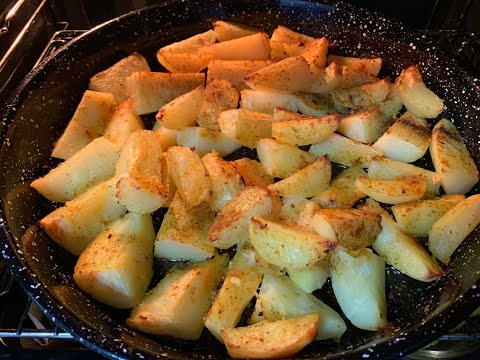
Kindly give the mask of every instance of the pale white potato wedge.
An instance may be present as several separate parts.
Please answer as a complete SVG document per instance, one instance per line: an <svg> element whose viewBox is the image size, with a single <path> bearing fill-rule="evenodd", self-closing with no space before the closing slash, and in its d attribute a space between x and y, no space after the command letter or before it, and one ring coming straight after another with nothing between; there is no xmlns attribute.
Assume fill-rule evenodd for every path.
<svg viewBox="0 0 480 360"><path fill-rule="evenodd" d="M200 49L200 53L212 55L214 59L229 60L269 60L271 50L268 35L264 33L258 33L251 35L206 46Z"/></svg>
<svg viewBox="0 0 480 360"><path fill-rule="evenodd" d="M321 289L327 280L329 276L329 272L328 265L325 261L321 260L313 265L309 267L299 270L288 270L288 274L293 283L302 290L307 293L311 293L316 290Z"/></svg>
<svg viewBox="0 0 480 360"><path fill-rule="evenodd" d="M270 60L238 60L234 61L216 60L212 60L208 65L207 80L207 84L214 80L218 80L222 79L227 80L239 91L250 88L249 87L244 80L244 77L274 63Z"/></svg>
<svg viewBox="0 0 480 360"><path fill-rule="evenodd" d="M71 200L89 188L102 182L114 176L116 163L119 157L121 148L103 137L94 140L82 149L41 178L34 180L30 185L49 200L59 202L65 202Z"/></svg>
<svg viewBox="0 0 480 360"><path fill-rule="evenodd" d="M343 312L353 325L360 329L372 331L377 331L387 326L387 307L385 289L385 262L382 257L376 255L369 249L364 249L357 252L348 251L339 247L331 256L331 269L330 274L332 282L332 287L336 298Z"/></svg>
<svg viewBox="0 0 480 360"><path fill-rule="evenodd" d="M222 330L221 334L229 355L233 358L243 359L247 358L262 359L273 359L289 357L297 353L310 343L314 341L316 335L319 319L319 314L310 314L302 317L294 318L272 322L263 322L249 326Z"/></svg>
<svg viewBox="0 0 480 360"><path fill-rule="evenodd" d="M272 135L272 115L243 109L235 109L233 110L225 111L221 113L218 120L222 134L247 147L254 148L257 146L257 142L262 138L270 138Z"/></svg>
<svg viewBox="0 0 480 360"><path fill-rule="evenodd" d="M288 222L293 222L306 227L314 231L312 224L312 218L317 211L321 209L319 205L313 201L305 199L300 198L296 198L282 197L282 205L280 214L280 218Z"/></svg>
<svg viewBox="0 0 480 360"><path fill-rule="evenodd" d="M215 248L208 240L208 230L213 221L215 214L210 208L209 204L204 204L191 208L189 208L177 191L165 215L155 241L154 254L156 258L162 258L172 260L182 260L201 261L210 258L216 254Z"/></svg>
<svg viewBox="0 0 480 360"><path fill-rule="evenodd" d="M221 113L228 110L236 109L239 101L239 93L228 80L219 79L221 80L215 80L208 83L205 89L205 94L201 108L196 118L196 122L202 127L214 130L220 130L218 119Z"/></svg>
<svg viewBox="0 0 480 360"><path fill-rule="evenodd" d="M348 250L359 250L372 245L382 229L381 224L381 217L378 213L365 210L351 209L321 209L314 214L311 221L313 229L322 237L336 241L341 245Z"/></svg>
<svg viewBox="0 0 480 360"><path fill-rule="evenodd" d="M409 202L420 199L424 196L427 186L427 180L422 176L405 179L395 179L391 180L381 179L375 179L367 177L359 177L354 181L358 189L373 199L380 202L388 204L399 204Z"/></svg>
<svg viewBox="0 0 480 360"><path fill-rule="evenodd" d="M252 159L246 158L242 158L232 162L242 177L244 181L246 186L255 186L266 187L274 182L272 177L264 172L263 167L258 161Z"/></svg>
<svg viewBox="0 0 480 360"><path fill-rule="evenodd" d="M383 179L398 179L407 178L415 176L423 176L427 181L427 189L424 196L426 198L434 198L439 192L441 181L439 175L435 172L418 167L414 165L404 163L392 160L379 156L374 156L371 161L368 168L368 175L370 178Z"/></svg>
<svg viewBox="0 0 480 360"><path fill-rule="evenodd" d="M39 221L39 225L49 236L49 237L71 253L77 256L83 251L90 242L106 229L109 223L123 216L126 212L126 208L120 204L115 196L115 186L118 179L114 178L94 187L78 197L52 212Z"/></svg>
<svg viewBox="0 0 480 360"><path fill-rule="evenodd" d="M170 50L160 49L157 53L157 59L160 64L167 70L172 73L197 73L201 71L207 67L209 63L213 58L213 55L210 54L200 53L198 51L192 52L179 52L174 50Z"/></svg>
<svg viewBox="0 0 480 360"><path fill-rule="evenodd" d="M257 151L259 159L266 173L272 176L282 178L287 178L295 172L314 162L317 157L294 146L286 144L280 143L272 139L260 139L257 143Z"/></svg>
<svg viewBox="0 0 480 360"><path fill-rule="evenodd" d="M313 295L305 292L299 288L285 275L276 275L270 272L266 272L264 276L253 314L250 319L250 323L254 323L258 320L277 321L277 320L293 318L313 313L320 315L317 333L316 340L322 340L332 338L338 341L346 330L347 328L345 323L338 313ZM262 316L258 316L261 311Z"/></svg>
<svg viewBox="0 0 480 360"><path fill-rule="evenodd" d="M350 88L364 85L378 81L379 79L371 74L369 69L364 64L359 66L353 66L355 67L347 66L341 66L342 70L342 80L338 88L346 89Z"/></svg>
<svg viewBox="0 0 480 360"><path fill-rule="evenodd" d="M254 186L247 186L245 189L238 193L236 197L227 203L219 212L209 230L208 237L214 246L220 249L227 249L236 244L243 243L249 239L249 231L250 219L254 216L269 216L272 211L272 196L269 190L262 187Z"/></svg>
<svg viewBox="0 0 480 360"><path fill-rule="evenodd" d="M210 201L210 181L208 173L198 153L195 149L178 146L173 146L167 152L167 162L170 175L173 180L180 195L186 204L187 208L193 207Z"/></svg>
<svg viewBox="0 0 480 360"><path fill-rule="evenodd" d="M441 119L434 127L432 134L432 142L430 145L430 152L435 169L442 181L442 186L447 194L456 193L466 193L472 189L479 180L479 172L455 125L446 119Z"/></svg>
<svg viewBox="0 0 480 360"><path fill-rule="evenodd" d="M215 21L213 24L213 30L215 33L216 37L219 42L227 41L246 36L252 35L259 32L259 30L245 25L233 22Z"/></svg>
<svg viewBox="0 0 480 360"><path fill-rule="evenodd" d="M347 66L354 69L359 69L361 72L364 69L371 75L375 77L379 74L382 64L382 58L374 58L370 59L368 58L363 58L347 57L335 55L328 55L328 64L335 63L340 66Z"/></svg>
<svg viewBox="0 0 480 360"><path fill-rule="evenodd" d="M127 309L136 306L143 298L153 275L153 260L152 251L155 235L151 216L149 214L143 215L128 213L127 215L111 224L108 228L90 243L80 256L76 264L73 276L75 281L81 289L100 302L116 308Z"/></svg>
<svg viewBox="0 0 480 360"><path fill-rule="evenodd" d="M394 160L407 163L413 162L419 159L426 153L431 141L431 134L430 127L426 120L417 117L407 112L398 119L372 146L383 151L385 157Z"/></svg>
<svg viewBox="0 0 480 360"><path fill-rule="evenodd" d="M163 151L167 151L170 147L178 145L177 144L177 137L178 131L174 130L171 130L164 127L158 122L156 122L152 130L153 131L158 132L160 135L160 144L162 148Z"/></svg>
<svg viewBox="0 0 480 360"><path fill-rule="evenodd" d="M244 89L241 93L240 107L252 111L273 114L275 108L280 107L288 109L293 111L297 111L297 97L292 94L270 91L259 91Z"/></svg>
<svg viewBox="0 0 480 360"><path fill-rule="evenodd" d="M436 222L432 226L429 232L428 246L433 255L445 264L449 263L451 257L455 251L465 239L480 223L480 194L475 194L458 203Z"/></svg>
<svg viewBox="0 0 480 360"><path fill-rule="evenodd" d="M312 163L299 170L283 180L270 185L267 188L274 194L286 197L301 198L308 198L318 194L325 190L329 187L331 176L331 162L327 156L321 156Z"/></svg>
<svg viewBox="0 0 480 360"><path fill-rule="evenodd" d="M218 131L200 127L188 127L176 132L176 143L181 146L195 148L201 157L202 156L212 151L218 152L221 157L224 157L239 149L243 145Z"/></svg>
<svg viewBox="0 0 480 360"><path fill-rule="evenodd" d="M126 78L125 83L127 94L131 100L134 111L139 115L158 112L161 107L183 94L195 89L199 86L204 84L205 78L205 74L201 73L182 73L176 74L156 72L136 72Z"/></svg>
<svg viewBox="0 0 480 360"><path fill-rule="evenodd" d="M369 106L384 101L390 89L390 80L387 78L382 80L356 87L338 90L331 93L332 98L334 102L342 107L351 108L355 109Z"/></svg>
<svg viewBox="0 0 480 360"><path fill-rule="evenodd" d="M219 341L223 342L221 332L225 329L231 329L237 327L244 310L255 295L262 279L262 272L258 269L254 258L246 251L242 249L238 249L232 261L221 288L206 316L205 326Z"/></svg>
<svg viewBox="0 0 480 360"><path fill-rule="evenodd" d="M324 238L304 227L294 224L289 224L268 220L258 216L253 216L250 222L249 233L250 242L263 260L277 266L291 269L298 270L311 266L336 247L337 242Z"/></svg>
<svg viewBox="0 0 480 360"><path fill-rule="evenodd" d="M443 110L443 100L438 97L437 95L427 88L422 79L417 65L413 65L408 68L403 70L395 82L399 95L407 110L422 118L436 118Z"/></svg>
<svg viewBox="0 0 480 360"><path fill-rule="evenodd" d="M156 120L164 127L174 130L180 130L186 127L196 126L196 119L202 107L205 92L202 85L189 92L182 95L163 106L156 115Z"/></svg>
<svg viewBox="0 0 480 360"><path fill-rule="evenodd" d="M85 143L88 138L95 138L103 134L110 118L110 112L114 99L112 93L105 93L87 90L82 97L76 110L65 131L56 143L52 152L52 156L66 160L89 143Z"/></svg>
<svg viewBox="0 0 480 360"><path fill-rule="evenodd" d="M342 67L335 63L331 63L327 68L322 68L312 65L310 67L312 78L312 88L308 91L317 94L326 95L340 87L342 83Z"/></svg>
<svg viewBox="0 0 480 360"><path fill-rule="evenodd" d="M160 137L157 132L146 130L136 130L130 137L127 143L122 150L116 169L116 175L124 175L116 184L116 195L120 203L126 207L128 211L135 212L141 214L150 214L166 204L170 199L169 185L164 182L165 174L161 174L166 171L162 166L162 149L160 145Z"/></svg>
<svg viewBox="0 0 480 360"><path fill-rule="evenodd" d="M270 45L272 49L272 55L271 53L273 59L284 59L289 57L301 55L301 53L306 49L304 48L315 40L315 38L296 32L284 26L278 26L274 31L270 40Z"/></svg>
<svg viewBox="0 0 480 360"><path fill-rule="evenodd" d="M314 117L321 117L329 115L337 114L339 112L333 105L330 98L320 94L304 93L300 93L295 95L295 99L296 109L287 108L296 112L297 110L303 114L308 115Z"/></svg>
<svg viewBox="0 0 480 360"><path fill-rule="evenodd" d="M179 53L192 53L205 46L213 44L216 42L216 33L212 30L208 30L208 31L194 35L188 38L168 45L161 48L160 50L172 51Z"/></svg>
<svg viewBox="0 0 480 360"><path fill-rule="evenodd" d="M357 201L366 196L366 195L355 186L355 182L356 178L366 176L367 174L363 169L361 165L355 165L341 172L338 176L334 178L329 188L311 199L319 204L323 208L351 208Z"/></svg>
<svg viewBox="0 0 480 360"><path fill-rule="evenodd" d="M420 244L410 236L404 233L399 226L379 204L374 201L368 201L362 209L379 212L382 217L382 231L373 244L373 249L380 255L385 258L386 262L404 274L414 279L425 282L435 281L444 275L443 271L436 262Z"/></svg>
<svg viewBox="0 0 480 360"><path fill-rule="evenodd" d="M319 156L324 155L328 155L332 162L338 163L347 166L360 165L367 168L370 161L374 156L381 156L384 152L379 149L350 139L335 133L334 133L323 141L312 145L309 150L309 153Z"/></svg>
<svg viewBox="0 0 480 360"><path fill-rule="evenodd" d="M224 254L202 263L191 265L184 269L174 268L160 281L158 285L147 294L140 304L135 307L126 322L129 327L142 332L156 335L169 336L185 340L195 340L199 338L204 327L204 317L212 302L213 294L228 265L228 255Z"/></svg>
<svg viewBox="0 0 480 360"><path fill-rule="evenodd" d="M129 101L124 101L113 108L110 116L110 120L107 125L104 133L104 137L116 144L123 147L127 142L132 133L137 130L141 130L145 128L143 121L133 110Z"/></svg>
<svg viewBox="0 0 480 360"><path fill-rule="evenodd" d="M302 55L285 59L263 68L246 76L244 79L248 86L255 90L277 90L289 92L294 92L309 91L312 86L312 78L309 64Z"/></svg>
<svg viewBox="0 0 480 360"><path fill-rule="evenodd" d="M465 199L465 195L456 194L454 195L446 195L442 197L434 199L396 205L391 208L396 221L401 229L410 236L419 237L428 237L428 233L434 223L440 219L444 215L454 206L461 201Z"/></svg>
<svg viewBox="0 0 480 360"><path fill-rule="evenodd" d="M107 93L111 93L113 96L115 105L127 100L128 96L125 83L127 77L136 72L147 72L151 70L145 58L141 55L137 53L133 53L102 72L96 74L90 79L89 88L90 90Z"/></svg>
<svg viewBox="0 0 480 360"><path fill-rule="evenodd" d="M272 122L272 137L276 140L287 144L301 146L321 142L327 138L336 131L340 124L341 120L341 116L337 114L318 118L310 118L306 117L278 122Z"/></svg>
<svg viewBox="0 0 480 360"><path fill-rule="evenodd" d="M210 182L210 188L212 193L211 198L210 205L214 212L218 212L226 203L234 198L245 186L243 179L233 163L224 160L214 151L203 156L202 160L209 174Z"/></svg>
<svg viewBox="0 0 480 360"><path fill-rule="evenodd" d="M324 68L326 64L327 60L328 45L329 45L328 41L325 37L319 38L321 39L316 39L305 46L305 48L301 54L307 61L310 65L314 65L320 69Z"/></svg>

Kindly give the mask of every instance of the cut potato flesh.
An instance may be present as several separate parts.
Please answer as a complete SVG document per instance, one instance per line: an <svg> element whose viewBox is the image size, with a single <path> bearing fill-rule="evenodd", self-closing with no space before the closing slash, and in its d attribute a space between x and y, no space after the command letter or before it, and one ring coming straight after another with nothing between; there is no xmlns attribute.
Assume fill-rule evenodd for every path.
<svg viewBox="0 0 480 360"><path fill-rule="evenodd" d="M286 320L280 320L273 322L264 322L244 327L222 330L222 336L228 352L231 357L242 359L248 358L263 359L273 359L289 357L295 354L301 350L315 339L319 318L319 314L310 314L302 317L294 318Z"/></svg>
<svg viewBox="0 0 480 360"><path fill-rule="evenodd" d="M112 111L111 116L104 133L104 137L116 144L123 147L127 142L132 133L137 130L143 130L145 127L142 120L133 110L129 101L125 101L117 105Z"/></svg>
<svg viewBox="0 0 480 360"><path fill-rule="evenodd" d="M399 179L420 176L424 177L427 181L427 188L424 197L429 198L435 197L439 192L441 181L439 175L435 172L418 167L414 165L402 163L379 156L372 159L368 168L368 175L370 178L381 179Z"/></svg>
<svg viewBox="0 0 480 360"><path fill-rule="evenodd" d="M298 56L285 59L263 68L251 74L247 75L244 79L247 84L254 90L269 90L271 89L290 92L294 92L309 91L312 86L312 78L309 65L303 56Z"/></svg>
<svg viewBox="0 0 480 360"><path fill-rule="evenodd" d="M154 254L158 258L164 258L172 260L187 260L200 261L212 257L215 253L215 249L208 240L208 230L212 223L215 215L208 204L197 206L192 208L188 208L178 192L169 207L156 238Z"/></svg>
<svg viewBox="0 0 480 360"><path fill-rule="evenodd" d="M177 144L177 137L178 131L174 130L171 130L164 127L158 122L156 122L152 130L153 131L158 132L160 135L160 144L162 148L162 149L165 153L170 147L178 145Z"/></svg>
<svg viewBox="0 0 480 360"><path fill-rule="evenodd" d="M244 181L246 186L255 186L266 187L273 183L273 178L265 173L261 164L257 161L252 159L246 158L242 158L232 162L242 177Z"/></svg>
<svg viewBox="0 0 480 360"><path fill-rule="evenodd" d="M202 127L214 130L220 130L220 126L218 120L221 112L229 110L236 109L239 101L239 93L228 80L215 80L207 84L202 106L198 115L196 118L197 123Z"/></svg>
<svg viewBox="0 0 480 360"><path fill-rule="evenodd" d="M327 54L329 45L328 41L325 37L321 37L323 38L316 39L308 44L305 48L301 54L307 61L311 65L313 65L320 69L324 68L326 64L327 60Z"/></svg>
<svg viewBox="0 0 480 360"><path fill-rule="evenodd" d="M342 118L338 115L331 115L326 117L316 118L307 118L295 119L272 123L272 135L277 141L297 146L308 145L323 141L336 131Z"/></svg>
<svg viewBox="0 0 480 360"><path fill-rule="evenodd" d="M292 222L309 228L314 231L312 224L312 218L317 211L320 210L320 206L316 202L309 200L300 198L296 198L282 197L282 206L280 214L280 218L288 222Z"/></svg>
<svg viewBox="0 0 480 360"><path fill-rule="evenodd" d="M252 148L255 148L259 139L264 138L270 138L272 135L272 115L243 109L235 109L233 110L225 111L220 114L218 120L222 134L245 146Z"/></svg>
<svg viewBox="0 0 480 360"><path fill-rule="evenodd" d="M177 188L180 195L185 202L188 208L207 203L210 199L210 181L208 173L198 153L195 149L177 146L170 148L167 152L167 161L170 174Z"/></svg>
<svg viewBox="0 0 480 360"><path fill-rule="evenodd" d="M402 162L409 163L413 162L419 159L426 153L431 141L431 136L430 127L426 120L417 117L409 113L404 113L373 145L373 147L380 149L384 152L384 156L390 159Z"/></svg>
<svg viewBox="0 0 480 360"><path fill-rule="evenodd" d="M355 165L341 172L332 182L329 188L311 199L319 204L323 208L351 208L357 201L366 196L365 194L356 187L355 182L356 178L366 176L367 174L360 165Z"/></svg>
<svg viewBox="0 0 480 360"><path fill-rule="evenodd" d="M206 46L200 49L200 53L212 55L214 59L227 60L269 60L271 51L269 42L268 35L264 33L257 33L252 35L247 36Z"/></svg>
<svg viewBox="0 0 480 360"><path fill-rule="evenodd" d="M268 216L272 211L272 196L269 190L262 187L252 186L247 186L245 189L238 193L236 197L227 203L219 212L209 230L209 239L216 248L223 249L227 249L238 243L242 243L248 240L250 219L254 216Z"/></svg>
<svg viewBox="0 0 480 360"><path fill-rule="evenodd" d="M114 100L114 104L118 104L128 99L128 96L125 84L126 78L135 72L147 72L151 70L145 58L141 55L137 53L133 53L102 72L98 73L90 79L89 88L91 90L100 92L113 94Z"/></svg>
<svg viewBox="0 0 480 360"><path fill-rule="evenodd" d="M224 160L216 153L212 152L204 156L202 160L209 174L211 184L210 188L212 193L210 205L213 210L217 212L229 201L233 199L244 187L244 183L242 178L236 168L233 164Z"/></svg>
<svg viewBox="0 0 480 360"><path fill-rule="evenodd" d="M480 193L469 197L457 204L436 222L434 223L429 232L428 246L433 255L445 264L448 264L452 255L469 234L480 224Z"/></svg>
<svg viewBox="0 0 480 360"><path fill-rule="evenodd" d="M106 180L114 176L116 163L120 155L121 148L105 138L101 137L94 140L86 146L64 162L60 164L43 177L33 181L30 185L49 200L59 202L65 202L71 200L89 188Z"/></svg>
<svg viewBox="0 0 480 360"><path fill-rule="evenodd" d="M331 163L327 156L322 156L317 159L311 164L301 169L283 180L268 186L268 189L273 193L281 196L301 198L308 198L318 194L327 189L330 183L331 175Z"/></svg>
<svg viewBox="0 0 480 360"><path fill-rule="evenodd" d="M249 87L244 80L244 77L274 63L270 60L239 60L235 61L213 60L208 64L207 80L207 84L213 81L222 79L227 80L239 91L250 88Z"/></svg>
<svg viewBox="0 0 480 360"><path fill-rule="evenodd" d="M188 127L176 132L176 144L187 147L193 148L202 156L212 151L216 151L221 157L224 157L239 149L243 145L218 131L200 127Z"/></svg>
<svg viewBox="0 0 480 360"><path fill-rule="evenodd" d="M264 276L253 314L249 321L252 323L263 320L272 321L293 318L313 313L320 315L319 320L316 340L321 340L333 338L338 341L347 329L345 322L338 313L313 295L305 292L299 288L285 275L276 275L270 272L266 272ZM263 315L259 316L260 312Z"/></svg>
<svg viewBox="0 0 480 360"><path fill-rule="evenodd" d="M380 79L372 75L366 66L362 65L363 66L355 67L345 66L341 66L342 70L342 80L339 86L340 89L346 89L360 86L376 82Z"/></svg>
<svg viewBox="0 0 480 360"><path fill-rule="evenodd" d="M331 262L331 277L333 290L336 298L345 316L351 321L354 326L364 330L377 331L387 326L387 307L385 289L385 262L382 257L375 255L370 249L366 249L356 252L350 252L340 248L332 253Z"/></svg>
<svg viewBox="0 0 480 360"><path fill-rule="evenodd" d="M204 317L212 302L212 293L216 290L219 281L222 277L228 264L228 255L225 254L199 264L193 264L184 269L174 269L168 272L158 285L147 294L140 304L135 307L126 322L130 328L155 335L171 336L185 340L195 340L199 338L204 327Z"/></svg>
<svg viewBox="0 0 480 360"><path fill-rule="evenodd" d="M236 23L232 22L218 21L213 22L214 30L216 37L219 42L227 41L247 36L252 35L259 32L257 29L241 24Z"/></svg>
<svg viewBox="0 0 480 360"><path fill-rule="evenodd" d="M270 91L258 91L246 89L241 91L241 96L240 107L252 111L273 114L275 108L280 107L288 109L293 111L297 111L297 100L296 96L292 94Z"/></svg>
<svg viewBox="0 0 480 360"><path fill-rule="evenodd" d="M205 92L203 86L199 86L191 91L182 95L163 106L156 115L156 120L164 127L174 130L180 130L186 127L190 127L196 125L196 119L202 107Z"/></svg>
<svg viewBox="0 0 480 360"><path fill-rule="evenodd" d="M425 118L436 118L443 110L443 100L426 87L422 79L417 65L412 66L403 70L395 82L399 95L407 110L420 117Z"/></svg>
<svg viewBox="0 0 480 360"><path fill-rule="evenodd" d="M209 63L213 58L212 54L207 54L195 52L194 53L186 52L176 52L178 51L160 49L157 53L157 60L164 68L172 73L197 73L201 71L207 67Z"/></svg>
<svg viewBox="0 0 480 360"><path fill-rule="evenodd" d="M92 240L105 230L108 224L126 214L126 208L120 204L115 196L115 189L117 180L119 179L115 178L98 185L44 217L39 223L40 227L49 235L49 237L71 253L77 256L81 253Z"/></svg>
<svg viewBox="0 0 480 360"><path fill-rule="evenodd" d="M284 26L278 26L272 34L271 38L270 43L272 50L272 55L271 53L273 59L284 59L289 57L301 55L305 51L305 47L311 43L315 41L315 38L296 32Z"/></svg>
<svg viewBox="0 0 480 360"><path fill-rule="evenodd" d="M354 181L359 190L366 194L373 199L382 203L391 204L400 204L420 199L424 196L427 186L427 182L424 177L419 177L401 180L401 179L392 180L376 179L365 177L359 177Z"/></svg>
<svg viewBox="0 0 480 360"><path fill-rule="evenodd" d="M299 149L296 147L291 145L279 143L272 139L260 139L257 143L257 150L258 156L266 173L272 176L282 178L287 178L295 172L314 162L316 158L316 156Z"/></svg>
<svg viewBox="0 0 480 360"><path fill-rule="evenodd" d="M357 108L366 107L384 101L390 89L390 82L388 78L382 80L357 87L354 87L335 91L331 93L334 103L347 108Z"/></svg>
<svg viewBox="0 0 480 360"><path fill-rule="evenodd" d="M432 142L430 146L430 152L433 164L442 181L442 186L447 194L456 193L466 193L472 189L479 180L479 172L455 125L446 119L442 119L435 125L432 135Z"/></svg>
<svg viewBox="0 0 480 360"><path fill-rule="evenodd" d="M304 93L300 93L295 95L296 109L303 114L313 117L323 117L329 115L337 114L338 112L329 98L325 96L320 94ZM296 111L295 109L288 109Z"/></svg>
<svg viewBox="0 0 480 360"><path fill-rule="evenodd" d="M328 55L328 64L335 63L341 66L347 66L351 68L360 70L364 69L371 75L375 77L379 74L382 64L382 58L375 58L371 59L363 58L347 57L335 55Z"/></svg>
<svg viewBox="0 0 480 360"><path fill-rule="evenodd" d="M92 296L96 300L116 308L126 309L136 306L144 296L153 275L153 262L152 251L155 235L151 216L130 213L112 224L94 240L87 247L80 256L76 264L73 277L80 288Z"/></svg>
<svg viewBox="0 0 480 360"><path fill-rule="evenodd" d="M317 233L323 237L337 242L348 250L359 250L367 246L371 246L382 229L381 224L381 217L377 213L369 211L354 209L321 209L315 213L312 219L312 226Z"/></svg>
<svg viewBox="0 0 480 360"><path fill-rule="evenodd" d="M311 293L316 290L321 289L327 280L329 276L329 271L328 266L325 261L320 261L312 266L299 270L288 270L288 274L293 283L301 289L307 293Z"/></svg>
<svg viewBox="0 0 480 360"><path fill-rule="evenodd" d="M166 46L161 48L160 50L171 51L181 53L192 53L205 46L213 44L216 42L216 33L212 30L208 30L208 31L194 35L186 39L176 42L170 44Z"/></svg>
<svg viewBox="0 0 480 360"><path fill-rule="evenodd" d="M292 224L284 224L268 220L261 217L255 216L251 219L249 232L251 243L261 258L267 262L280 267L284 267L292 269L302 269L314 264L332 250L337 245L336 241L324 238L306 228Z"/></svg>
<svg viewBox="0 0 480 360"><path fill-rule="evenodd" d="M158 112L161 107L183 94L193 90L199 86L204 84L205 78L205 74L201 73L194 73L176 74L156 72L136 72L126 78L126 86L127 94L130 98L134 111L139 115Z"/></svg>
<svg viewBox="0 0 480 360"><path fill-rule="evenodd" d="M311 65L310 67L312 78L312 84L311 88L309 92L317 94L326 95L337 89L341 86L342 82L342 67L337 65L336 63L333 63L328 66L329 67L323 68Z"/></svg>
<svg viewBox="0 0 480 360"><path fill-rule="evenodd" d="M95 139L99 137L97 134L91 132L82 126L73 121L70 121L67 127L61 136L57 141L52 151L51 156L60 159L66 160L93 141Z"/></svg>
<svg viewBox="0 0 480 360"><path fill-rule="evenodd" d="M328 138L321 142L314 144L310 147L309 152L317 156L328 155L331 161L337 163L347 166L360 165L367 168L370 161L374 156L382 156L383 151L377 148L372 147L350 139L335 133L334 133L328 137Z"/></svg>

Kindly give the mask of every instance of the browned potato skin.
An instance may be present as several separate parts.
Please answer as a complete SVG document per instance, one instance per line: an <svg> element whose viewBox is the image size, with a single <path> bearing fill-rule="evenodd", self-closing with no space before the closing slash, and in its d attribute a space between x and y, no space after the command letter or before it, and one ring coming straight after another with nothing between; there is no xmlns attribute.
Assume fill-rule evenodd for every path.
<svg viewBox="0 0 480 360"><path fill-rule="evenodd" d="M215 80L227 80L240 92L241 90L250 88L244 80L244 77L248 75L274 63L272 60L239 60L235 61L213 60L208 64L207 80L207 84Z"/></svg>

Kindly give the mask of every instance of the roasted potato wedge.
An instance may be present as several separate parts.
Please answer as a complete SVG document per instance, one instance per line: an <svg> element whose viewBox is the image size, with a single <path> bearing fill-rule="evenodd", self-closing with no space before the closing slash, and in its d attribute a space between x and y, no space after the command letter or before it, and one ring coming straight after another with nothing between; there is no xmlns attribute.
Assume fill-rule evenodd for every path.
<svg viewBox="0 0 480 360"><path fill-rule="evenodd" d="M193 148L202 156L212 151L216 151L220 156L224 157L239 149L243 145L218 131L200 127L188 127L181 130L176 133L176 143L181 146Z"/></svg>
<svg viewBox="0 0 480 360"><path fill-rule="evenodd" d="M317 211L321 209L319 205L313 201L305 199L300 198L296 198L282 197L282 205L280 214L280 218L288 222L292 222L309 228L312 230L314 230L312 226L312 218Z"/></svg>
<svg viewBox="0 0 480 360"><path fill-rule="evenodd" d="M269 60L271 50L268 35L264 33L256 33L254 34L206 46L200 49L200 53L212 55L214 59L227 60Z"/></svg>
<svg viewBox="0 0 480 360"><path fill-rule="evenodd" d="M427 186L427 182L425 178L421 176L407 179L396 179L392 180L378 179L374 179L367 177L359 177L354 181L358 189L373 199L380 202L388 204L400 204L420 199L424 196Z"/></svg>
<svg viewBox="0 0 480 360"><path fill-rule="evenodd" d="M51 156L60 159L66 160L93 141L95 139L99 137L97 134L91 132L85 128L74 121L70 121L67 127L61 136L57 141L52 151Z"/></svg>
<svg viewBox="0 0 480 360"><path fill-rule="evenodd" d="M215 33L216 37L219 42L227 41L247 36L252 35L259 32L259 30L245 25L232 22L218 21L213 22L213 30Z"/></svg>
<svg viewBox="0 0 480 360"><path fill-rule="evenodd" d="M207 46L216 43L216 34L213 29L208 31L201 33L195 35L177 42L173 43L161 48L160 50L177 52L180 53L192 53L205 46Z"/></svg>
<svg viewBox="0 0 480 360"><path fill-rule="evenodd" d="M240 107L252 111L273 114L275 108L280 107L288 109L293 111L297 111L297 97L293 94L271 91L258 91L246 89L241 91L241 96Z"/></svg>
<svg viewBox="0 0 480 360"><path fill-rule="evenodd" d="M242 177L244 181L246 186L255 186L266 187L273 183L273 178L265 173L261 164L257 161L252 159L246 158L242 158L232 162Z"/></svg>
<svg viewBox="0 0 480 360"><path fill-rule="evenodd" d="M313 117L324 117L324 116L337 114L339 112L334 106L330 98L325 96L321 94L307 93L299 93L295 95L296 108L292 109L288 108L288 109L301 112L302 114L307 115Z"/></svg>
<svg viewBox="0 0 480 360"><path fill-rule="evenodd" d="M369 106L384 101L390 89L390 80L387 78L382 80L356 87L338 90L331 93L332 98L335 104L350 109L356 109Z"/></svg>
<svg viewBox="0 0 480 360"><path fill-rule="evenodd" d="M277 60L300 55L304 52L306 46L315 41L315 38L296 32L284 26L278 26L272 34L270 41L270 45L272 50L271 53L272 58Z"/></svg>
<svg viewBox="0 0 480 360"><path fill-rule="evenodd" d="M335 63L340 66L346 66L352 69L357 69L361 72L366 70L369 74L375 77L379 74L382 64L382 58L371 58L373 59L363 58L347 57L335 55L328 55L328 64Z"/></svg>
<svg viewBox="0 0 480 360"><path fill-rule="evenodd" d="M123 147L127 142L132 133L137 130L143 130L145 127L142 120L133 110L129 101L125 101L115 106L111 112L110 119L107 125L104 133L104 137L116 144Z"/></svg>
<svg viewBox="0 0 480 360"><path fill-rule="evenodd" d="M156 122L152 130L153 131L158 132L160 135L160 144L162 148L162 149L165 153L170 147L178 145L177 144L177 137L178 131L174 130L171 130L164 127L158 122Z"/></svg>
<svg viewBox="0 0 480 360"><path fill-rule="evenodd" d="M342 81L342 67L337 65L336 63L331 63L328 67L324 68L320 68L316 66L311 65L312 85L309 92L317 94L326 95L336 90L341 87Z"/></svg>
<svg viewBox="0 0 480 360"><path fill-rule="evenodd" d="M379 80L377 77L373 76L367 66L363 65L358 66L353 66L355 67L347 66L341 66L342 72L342 79L339 85L339 89L346 89L360 86L376 82Z"/></svg>
<svg viewBox="0 0 480 360"><path fill-rule="evenodd" d="M213 60L208 64L207 80L207 84L215 80L228 80L237 91L240 91L244 89L248 89L249 87L244 80L244 77L274 63L270 60L239 60L235 61Z"/></svg>
<svg viewBox="0 0 480 360"><path fill-rule="evenodd" d="M309 267L299 270L288 270L289 277L296 286L307 293L311 293L317 289L321 289L327 280L329 276L329 269L328 265L326 261L321 260L313 265Z"/></svg>
<svg viewBox="0 0 480 360"><path fill-rule="evenodd" d="M305 47L301 54L307 61L311 65L313 65L320 69L324 68L326 64L327 60L327 54L329 45L328 40L324 37L314 40L307 45Z"/></svg>

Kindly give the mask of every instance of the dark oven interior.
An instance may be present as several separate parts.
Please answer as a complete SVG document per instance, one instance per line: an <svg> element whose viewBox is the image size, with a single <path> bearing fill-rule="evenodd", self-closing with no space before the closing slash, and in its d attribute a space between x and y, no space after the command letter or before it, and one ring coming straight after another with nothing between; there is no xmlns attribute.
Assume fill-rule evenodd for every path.
<svg viewBox="0 0 480 360"><path fill-rule="evenodd" d="M35 67L41 60L72 39L101 23L131 11L162 2L153 0L103 0L100 6L98 0L8 0L0 2L0 98L1 104L29 71ZM351 2L359 6L374 10L400 20L437 38L445 48L475 80L477 84L480 76L480 1L472 0L425 0L420 2L413 0L392 1L370 0L356 0ZM73 358L88 356L93 359L100 357L72 340L70 335L52 324L41 313L11 277L5 264L0 257L0 358L38 358L59 359L64 357ZM416 353L411 357L420 358L438 358L453 357L476 358L473 354L480 345L480 321L472 317L461 327L442 337L438 344Z"/></svg>

